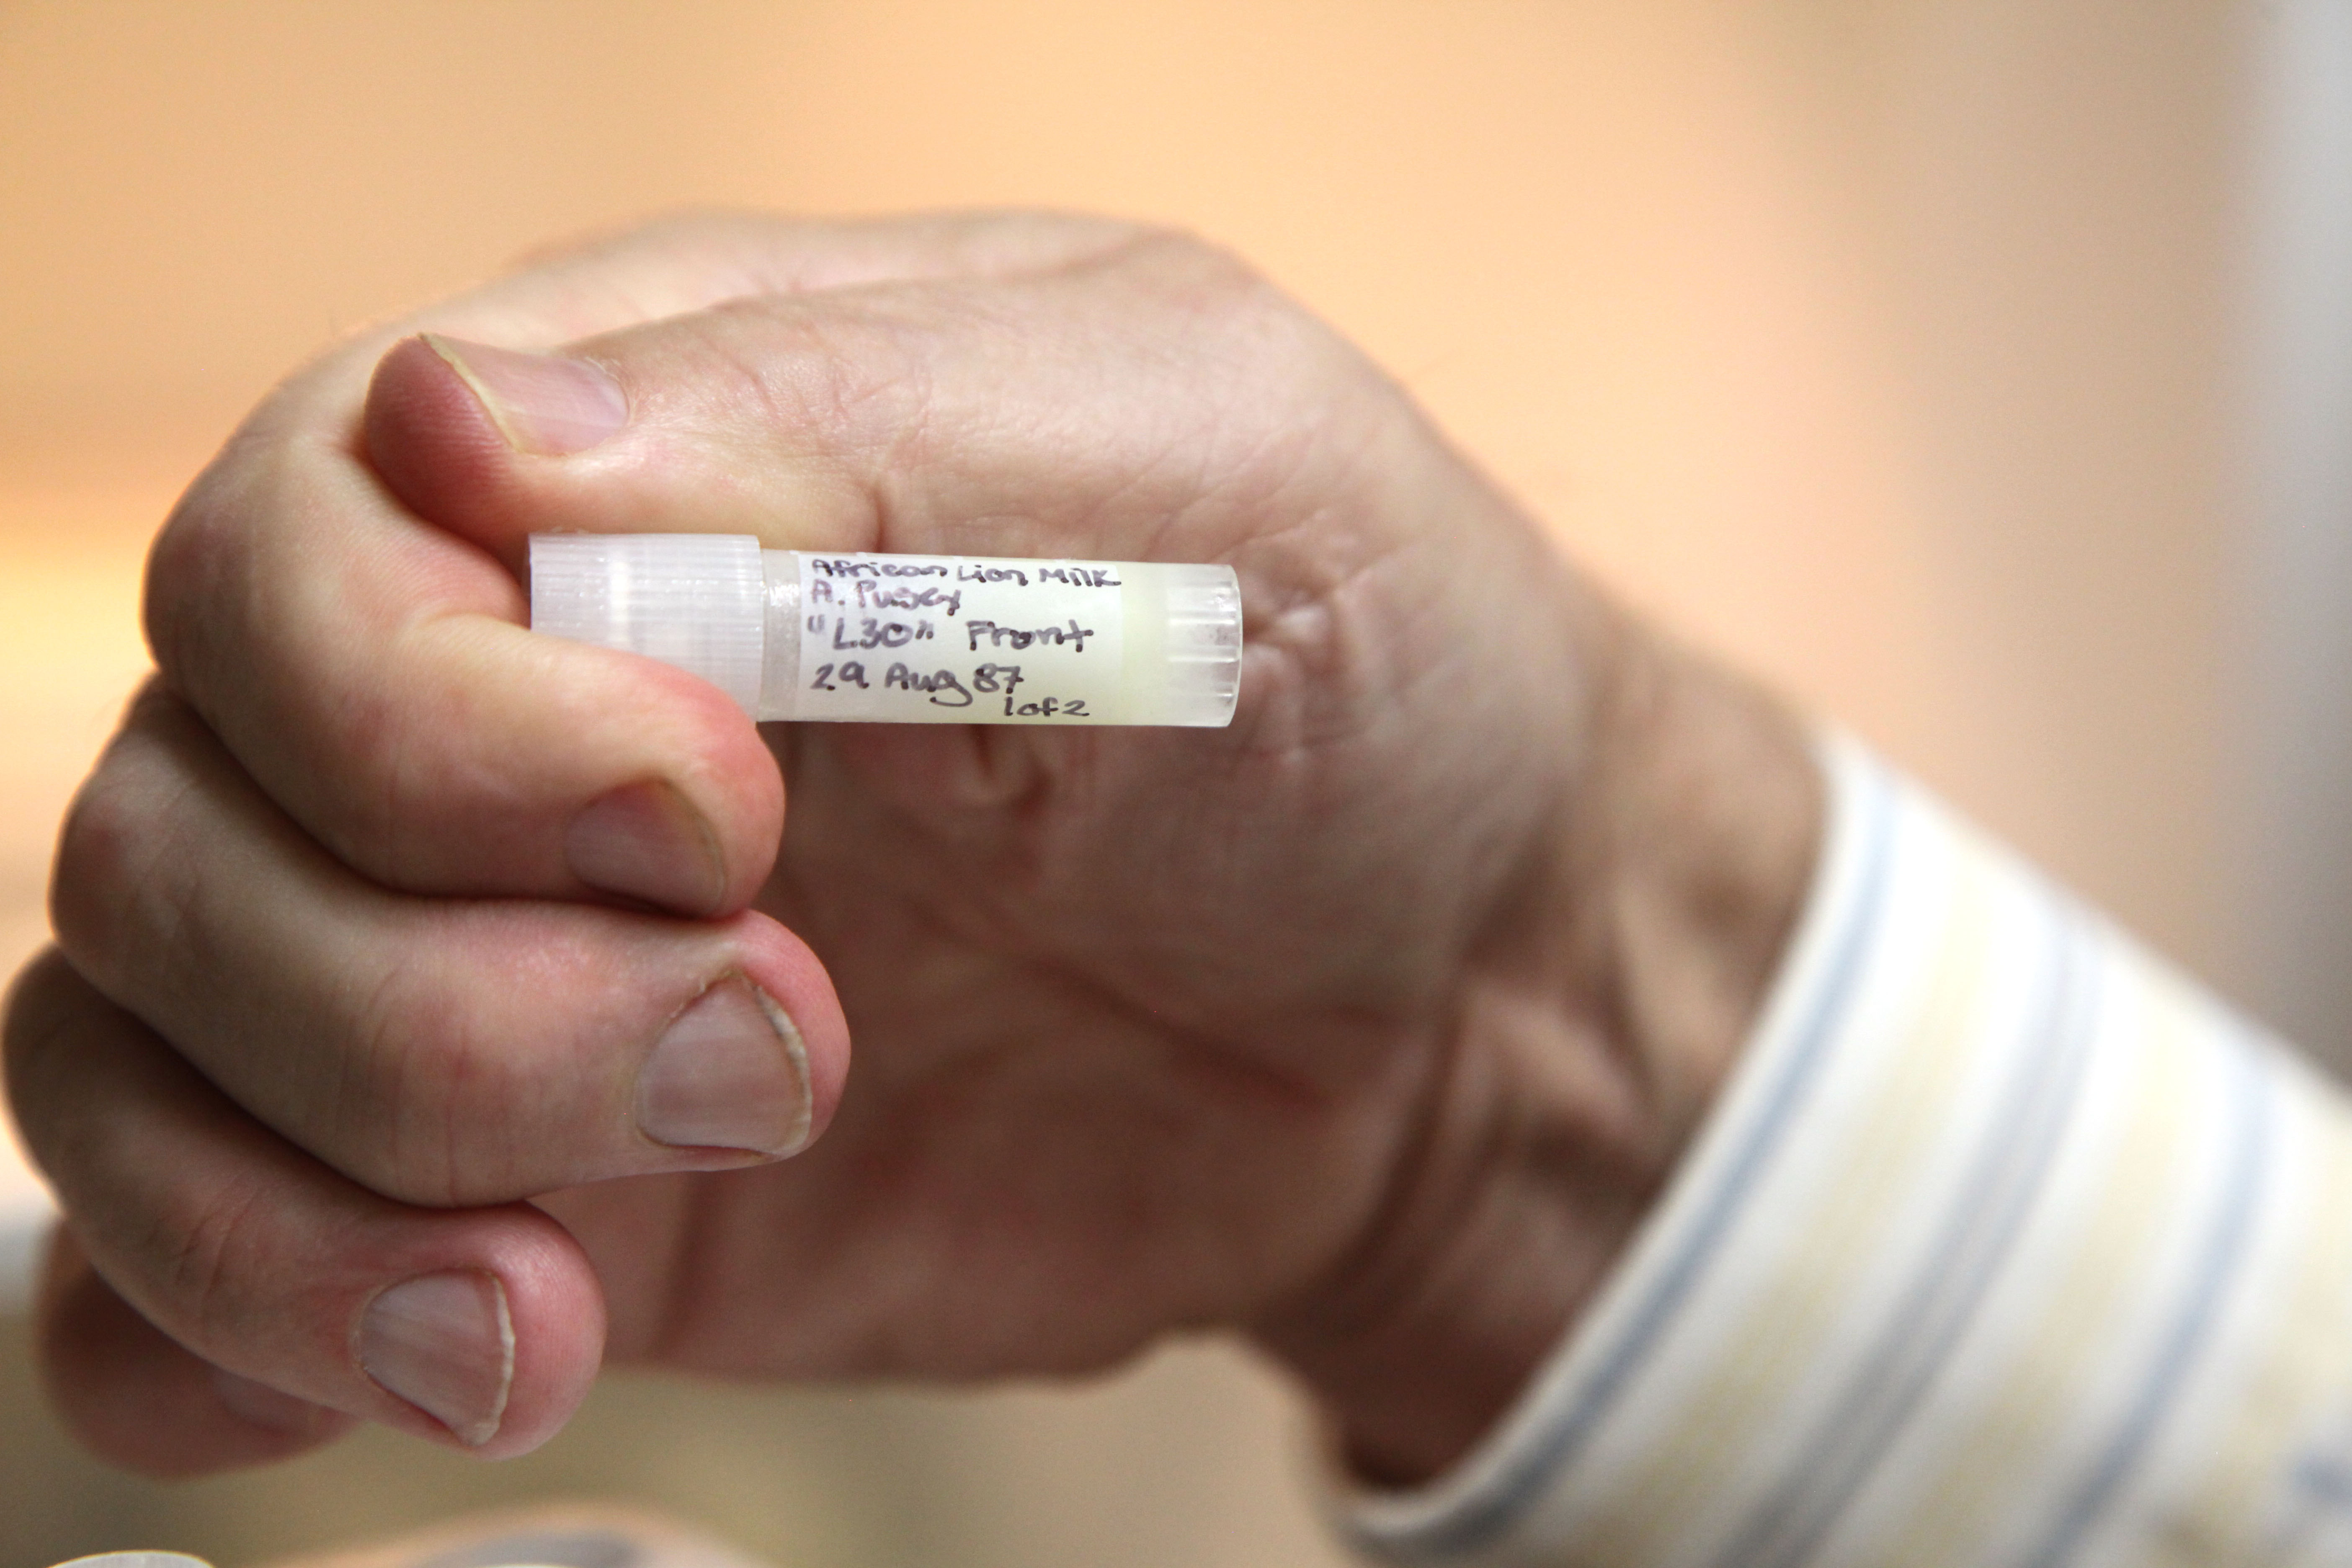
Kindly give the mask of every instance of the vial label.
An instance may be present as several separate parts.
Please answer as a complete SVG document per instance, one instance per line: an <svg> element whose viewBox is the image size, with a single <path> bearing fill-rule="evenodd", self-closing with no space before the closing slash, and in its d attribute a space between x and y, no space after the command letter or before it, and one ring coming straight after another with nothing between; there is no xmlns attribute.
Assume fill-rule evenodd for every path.
<svg viewBox="0 0 2352 1568"><path fill-rule="evenodd" d="M814 721L1117 723L1123 659L1120 569L1111 563L948 556L803 553L799 559L802 616L794 717Z"/></svg>

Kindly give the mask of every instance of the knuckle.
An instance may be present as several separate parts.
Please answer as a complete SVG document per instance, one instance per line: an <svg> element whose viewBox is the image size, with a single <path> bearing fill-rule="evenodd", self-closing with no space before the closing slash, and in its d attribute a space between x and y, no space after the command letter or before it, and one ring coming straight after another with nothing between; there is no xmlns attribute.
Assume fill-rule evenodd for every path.
<svg viewBox="0 0 2352 1568"><path fill-rule="evenodd" d="M520 1103L521 1073L485 1037L480 1022L463 999L464 989L432 959L410 952L391 957L354 1016L331 1094L330 1137L343 1173L383 1195L423 1206L451 1207L513 1195L520 1141L499 1135L503 1110Z"/></svg>
<svg viewBox="0 0 2352 1568"><path fill-rule="evenodd" d="M5 1056L9 1099L16 1104L21 1128L29 1135L38 1130L39 1118L27 1114L37 1079L43 1079L45 1068L61 1058L75 1014L76 1000L89 995L59 952L54 947L43 949L15 978L0 1004L0 1054Z"/></svg>
<svg viewBox="0 0 2352 1568"><path fill-rule="evenodd" d="M274 628L305 623L317 609L313 574L301 571L304 521L317 510L305 500L305 447L296 434L303 418L299 375L275 391L247 420L178 501L150 549L143 583L142 618L150 650L171 686L210 720L250 700L256 678L268 675L282 655Z"/></svg>
<svg viewBox="0 0 2352 1568"><path fill-rule="evenodd" d="M339 703L314 715L307 736L288 750L298 758L299 786L286 786L282 806L331 858L392 887L415 886L422 870L446 868L448 836L430 761L436 747L423 720L385 689L371 688L346 692Z"/></svg>
<svg viewBox="0 0 2352 1568"><path fill-rule="evenodd" d="M815 309L791 297L764 296L725 303L708 313L704 322L713 362L730 384L720 391L755 410L763 428L806 433L814 449L855 459L886 447L919 416L929 398L926 360L900 322L881 310L837 301Z"/></svg>
<svg viewBox="0 0 2352 1568"><path fill-rule="evenodd" d="M1361 354L1239 254L1185 231L1150 230L1122 252L1135 286L1164 312L1168 325L1195 359L1238 370L1244 384L1323 400L1335 388L1377 382Z"/></svg>
<svg viewBox="0 0 2352 1568"><path fill-rule="evenodd" d="M230 601L245 532L238 523L242 463L236 460L249 441L236 438L180 499L150 550L143 587L142 619L146 639L160 668L184 682L198 676L205 667L211 642L217 635L217 606Z"/></svg>
<svg viewBox="0 0 2352 1568"><path fill-rule="evenodd" d="M1185 230L1156 227L1142 232L1121 252L1130 269L1168 298L1189 304L1204 315L1234 316L1277 309L1295 313L1296 308L1260 271L1234 251Z"/></svg>
<svg viewBox="0 0 2352 1568"><path fill-rule="evenodd" d="M114 970L141 927L141 917L185 907L185 890L174 885L171 826L174 794L167 782L157 777L140 738L128 732L113 744L72 801L61 827L49 892L50 918L60 945L84 973L101 978Z"/></svg>
<svg viewBox="0 0 2352 1568"><path fill-rule="evenodd" d="M455 1097L450 1086L465 1076L447 1040L447 1007L436 986L418 981L413 958L393 953L354 1016L335 1073L329 1123L339 1166L355 1179L382 1194L421 1204L446 1201L453 1184L447 1140L428 1135L433 1106L447 1106Z"/></svg>
<svg viewBox="0 0 2352 1568"><path fill-rule="evenodd" d="M158 1210L147 1238L135 1239L128 1256L153 1259L154 1291L167 1310L193 1330L198 1345L229 1342L251 1332L252 1280L268 1271L276 1255L278 1205L265 1182L252 1177L225 1177L197 1189L185 1189Z"/></svg>

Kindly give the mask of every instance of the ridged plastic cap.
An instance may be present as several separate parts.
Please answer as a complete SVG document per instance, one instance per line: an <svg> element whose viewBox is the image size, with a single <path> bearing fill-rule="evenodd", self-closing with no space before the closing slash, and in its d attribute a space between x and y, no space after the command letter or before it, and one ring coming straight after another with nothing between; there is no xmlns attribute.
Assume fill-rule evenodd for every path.
<svg viewBox="0 0 2352 1568"><path fill-rule="evenodd" d="M1165 670L1155 721L1171 725L1221 728L1232 721L1237 698L1242 652L1243 615L1237 574L1230 565L1171 564L1159 566L1165 599Z"/></svg>
<svg viewBox="0 0 2352 1568"><path fill-rule="evenodd" d="M552 635L654 658L699 676L724 690L750 713L759 711L763 666L765 590L759 541L749 535L636 535L541 534L531 536L530 554L532 629Z"/></svg>

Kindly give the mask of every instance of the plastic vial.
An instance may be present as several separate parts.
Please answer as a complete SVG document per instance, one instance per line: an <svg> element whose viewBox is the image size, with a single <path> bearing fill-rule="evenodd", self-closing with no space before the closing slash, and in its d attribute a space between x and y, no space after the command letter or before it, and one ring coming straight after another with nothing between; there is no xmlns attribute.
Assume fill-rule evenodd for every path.
<svg viewBox="0 0 2352 1568"><path fill-rule="evenodd" d="M534 534L530 544L533 629L657 658L715 683L757 720L1223 726L1233 718L1240 669L1242 619L1238 581L1231 566L761 550L755 536Z"/></svg>

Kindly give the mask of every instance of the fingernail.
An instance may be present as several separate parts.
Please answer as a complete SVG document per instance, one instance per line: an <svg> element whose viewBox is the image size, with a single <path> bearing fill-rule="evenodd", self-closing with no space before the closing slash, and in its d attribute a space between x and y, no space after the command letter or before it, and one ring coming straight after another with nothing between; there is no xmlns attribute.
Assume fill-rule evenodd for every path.
<svg viewBox="0 0 2352 1568"><path fill-rule="evenodd" d="M678 792L666 784L651 782L615 788L580 812L566 829L565 852L572 873L590 886L688 913L705 913L716 908L723 893L725 878L716 840L707 823Z"/></svg>
<svg viewBox="0 0 2352 1568"><path fill-rule="evenodd" d="M714 984L669 1024L644 1066L637 1080L637 1123L646 1137L669 1146L737 1149L780 1156L795 1152L807 1140L813 1113L804 1042L787 1015L768 994L741 978L731 978Z"/></svg>
<svg viewBox="0 0 2352 1568"><path fill-rule="evenodd" d="M505 349L425 333L423 341L468 384L510 446L522 452L550 456L570 455L596 446L618 433L628 420L627 400L619 384L601 368L585 361Z"/></svg>
<svg viewBox="0 0 2352 1568"><path fill-rule="evenodd" d="M514 1338L503 1288L495 1275L469 1270L425 1275L386 1289L367 1307L359 1333L359 1359L366 1373L387 1392L432 1415L469 1447L480 1447L497 1434L508 1399L514 1363Z"/></svg>
<svg viewBox="0 0 2352 1568"><path fill-rule="evenodd" d="M243 1421L272 1431L298 1436L316 1436L347 1420L341 1414L217 1367L211 1369L212 1381L220 1402Z"/></svg>

